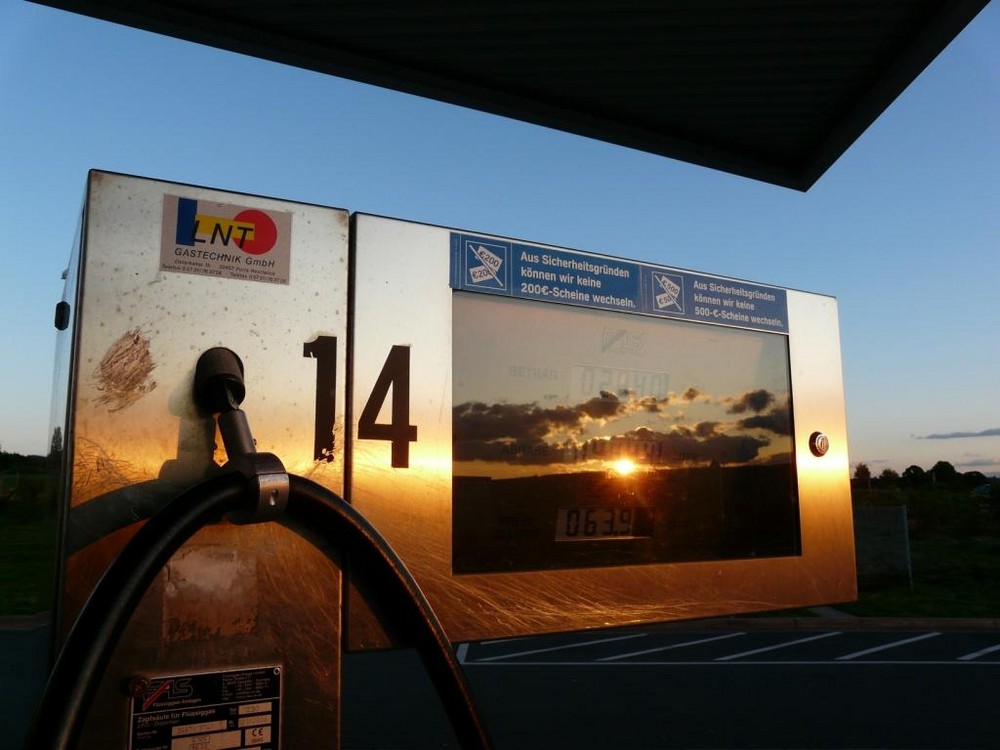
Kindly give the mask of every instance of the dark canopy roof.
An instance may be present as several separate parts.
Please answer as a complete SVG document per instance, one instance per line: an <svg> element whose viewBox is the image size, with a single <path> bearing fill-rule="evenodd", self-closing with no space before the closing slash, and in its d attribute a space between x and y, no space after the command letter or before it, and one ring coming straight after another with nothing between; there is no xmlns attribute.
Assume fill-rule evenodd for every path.
<svg viewBox="0 0 1000 750"><path fill-rule="evenodd" d="M807 190L985 5L987 0L554 0L353 0L36 0L52 6L198 42L540 124L794 188Z"/></svg>

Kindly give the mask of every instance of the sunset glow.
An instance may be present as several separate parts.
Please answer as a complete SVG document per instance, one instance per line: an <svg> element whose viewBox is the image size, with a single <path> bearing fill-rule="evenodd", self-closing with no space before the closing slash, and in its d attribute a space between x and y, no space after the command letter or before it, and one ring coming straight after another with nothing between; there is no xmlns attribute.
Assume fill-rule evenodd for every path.
<svg viewBox="0 0 1000 750"><path fill-rule="evenodd" d="M616 461L612 464L612 469L618 474L622 476L630 476L637 468L636 463L630 459L623 458Z"/></svg>

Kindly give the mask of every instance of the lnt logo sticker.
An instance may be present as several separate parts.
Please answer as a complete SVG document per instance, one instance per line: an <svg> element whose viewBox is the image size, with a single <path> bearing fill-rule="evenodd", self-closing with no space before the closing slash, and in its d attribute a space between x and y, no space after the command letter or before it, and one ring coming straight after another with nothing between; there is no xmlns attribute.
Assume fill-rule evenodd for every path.
<svg viewBox="0 0 1000 750"><path fill-rule="evenodd" d="M188 197L165 195L161 238L161 270L244 280L289 284L291 213L215 202L201 201Z"/></svg>
<svg viewBox="0 0 1000 750"><path fill-rule="evenodd" d="M226 247L233 243L243 252L253 255L262 255L271 250L276 243L278 234L276 225L266 212L255 209L244 209L231 218L198 213L198 201L186 198L178 198L177 206L176 243L193 247L199 244L219 245Z"/></svg>

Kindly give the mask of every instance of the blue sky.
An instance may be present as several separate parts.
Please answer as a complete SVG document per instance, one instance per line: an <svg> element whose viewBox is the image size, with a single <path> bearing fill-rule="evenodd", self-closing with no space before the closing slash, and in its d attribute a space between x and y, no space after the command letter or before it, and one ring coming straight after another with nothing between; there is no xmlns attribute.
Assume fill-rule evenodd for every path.
<svg viewBox="0 0 1000 750"><path fill-rule="evenodd" d="M993 2L806 194L564 133L104 23L16 0L0 0L0 336L5 348L0 373L0 448L39 454L47 450L54 343L53 313L73 239L88 168L96 168L333 206L576 248L834 295L839 299L851 465L864 461L877 472L948 460L961 470L1000 474L1000 275L1000 7Z"/></svg>

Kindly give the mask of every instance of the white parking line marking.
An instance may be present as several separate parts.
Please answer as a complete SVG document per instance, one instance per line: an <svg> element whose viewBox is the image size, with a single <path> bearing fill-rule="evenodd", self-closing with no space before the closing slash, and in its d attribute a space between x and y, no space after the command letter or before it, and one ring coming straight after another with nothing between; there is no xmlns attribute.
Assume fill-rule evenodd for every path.
<svg viewBox="0 0 1000 750"><path fill-rule="evenodd" d="M841 631L834 631L781 643L776 645L756 649L744 652L718 657L715 661L723 662L761 653L777 650L799 644L818 640L835 636L842 635Z"/></svg>
<svg viewBox="0 0 1000 750"><path fill-rule="evenodd" d="M522 636L520 637L501 638L481 641L478 642L482 645L490 645L500 643L505 643L531 639L537 636Z"/></svg>
<svg viewBox="0 0 1000 750"><path fill-rule="evenodd" d="M494 668L573 668L588 667L613 668L654 668L669 669L695 667L739 668L780 667L780 668L824 666L865 670L866 668L891 666L896 667L955 667L972 670L979 669L1000 668L1000 661L966 661L962 662L952 659L947 661L935 660L922 661L918 660L880 660L858 661L816 660L793 660L771 661L767 660L715 661L602 661L516 661L483 663L479 661L467 662L470 667L480 666Z"/></svg>
<svg viewBox="0 0 1000 750"><path fill-rule="evenodd" d="M1000 651L1000 644L998 644L957 658L958 661L971 661L981 656Z"/></svg>
<svg viewBox="0 0 1000 750"><path fill-rule="evenodd" d="M900 646L932 638L940 635L940 632L932 632L892 642L871 648L838 657L837 661L846 661L870 654L879 652Z"/></svg>
<svg viewBox="0 0 1000 750"><path fill-rule="evenodd" d="M680 643L671 645L623 654L618 654L598 659L595 661L604 662L672 650L712 642L723 640L744 635L741 631L729 634Z"/></svg>
<svg viewBox="0 0 1000 750"><path fill-rule="evenodd" d="M645 633L636 634L596 640L566 644L559 646L549 647L482 658L476 660L476 663L491 662L523 656L531 655L581 647L637 638L645 637Z"/></svg>

